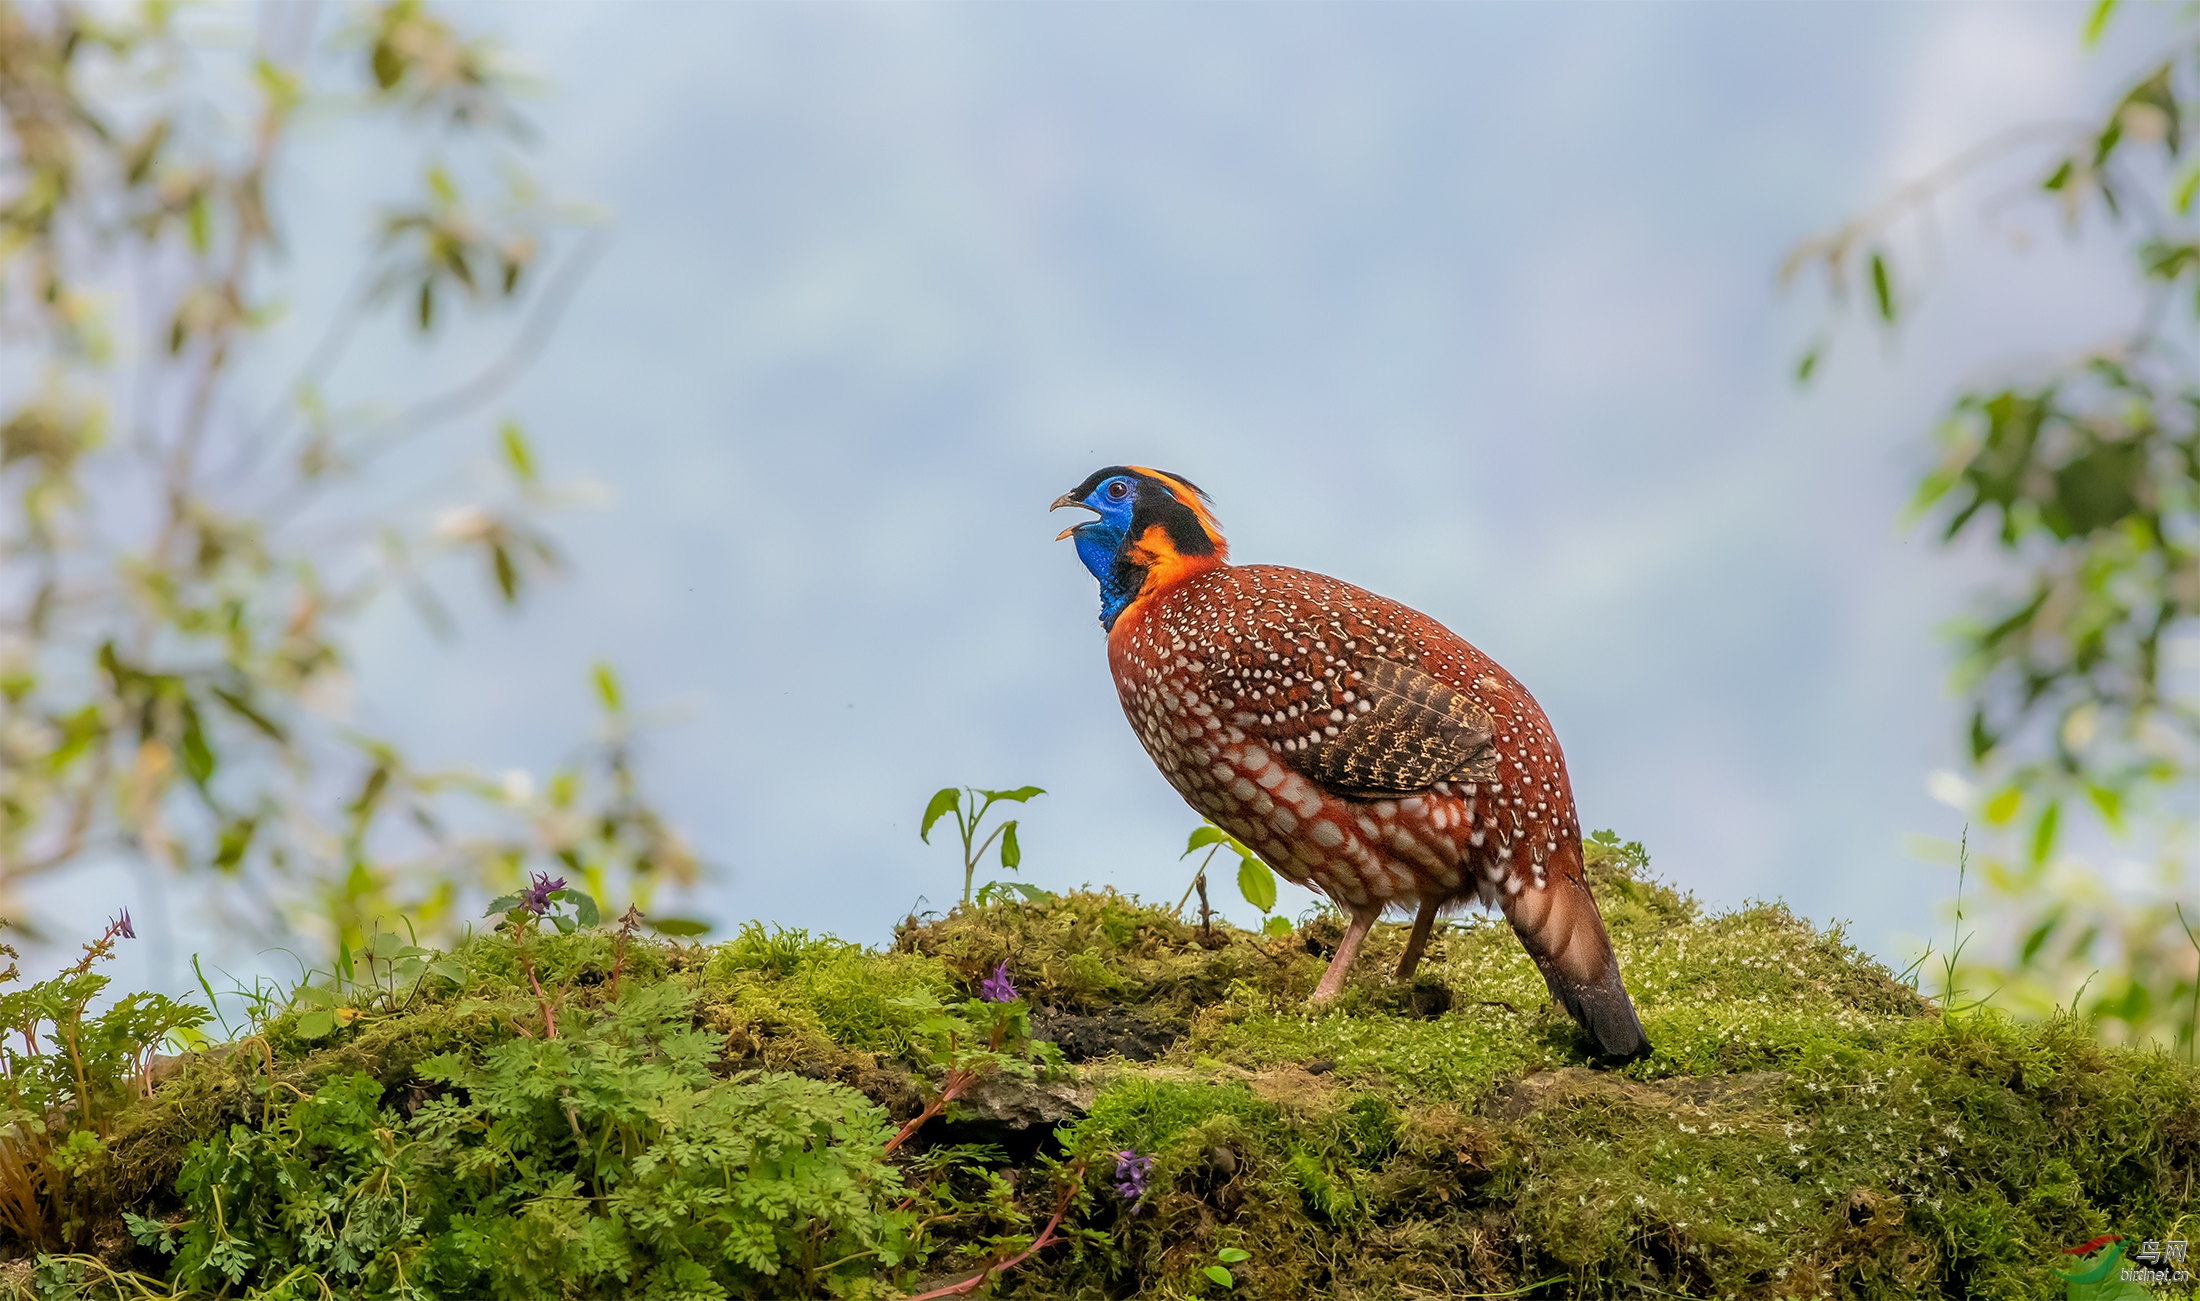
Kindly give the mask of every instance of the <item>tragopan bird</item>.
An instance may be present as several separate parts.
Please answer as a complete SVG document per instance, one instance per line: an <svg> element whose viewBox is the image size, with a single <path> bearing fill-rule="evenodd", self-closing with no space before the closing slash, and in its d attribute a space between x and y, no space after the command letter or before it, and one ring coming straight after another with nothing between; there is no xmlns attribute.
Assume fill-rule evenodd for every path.
<svg viewBox="0 0 2200 1301"><path fill-rule="evenodd" d="M1180 476L1134 465L1101 468L1053 504L1093 510L1098 518L1063 530L1098 583L1111 669L1127 718L1162 774L1193 807L1245 843L1287 879L1325 892L1350 918L1345 935L1312 997L1323 1002L1337 995L1367 930L1387 906L1418 908L1398 977L1411 976L1440 911L1476 900L1501 908L1557 999L1610 1056L1636 1057L1650 1050L1584 874L1578 823L1561 750L1540 707L1519 682L1480 651L1423 614L1334 578L1281 566L1228 564L1226 543L1202 491Z"/></svg>

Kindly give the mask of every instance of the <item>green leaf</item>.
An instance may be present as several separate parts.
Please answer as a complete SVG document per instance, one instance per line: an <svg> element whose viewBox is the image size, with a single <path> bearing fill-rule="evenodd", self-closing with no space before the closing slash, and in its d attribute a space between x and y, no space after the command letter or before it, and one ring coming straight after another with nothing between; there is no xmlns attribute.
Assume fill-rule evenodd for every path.
<svg viewBox="0 0 2200 1301"><path fill-rule="evenodd" d="M500 446L507 465L517 480L525 485L536 481L538 472L529 445L516 421L507 421L499 428Z"/></svg>
<svg viewBox="0 0 2200 1301"><path fill-rule="evenodd" d="M362 785L360 793L346 808L346 812L363 821L370 815L386 790L391 776L391 768L387 761L376 765L369 773Z"/></svg>
<svg viewBox="0 0 2200 1301"><path fill-rule="evenodd" d="M1277 891L1274 875L1266 864L1258 859L1249 857L1241 859L1237 875L1237 882L1241 895L1263 913L1271 912L1276 901Z"/></svg>
<svg viewBox="0 0 2200 1301"><path fill-rule="evenodd" d="M1225 1247L1216 1252L1217 1259L1226 1264L1234 1264L1251 1259L1251 1253L1243 1249L1234 1247Z"/></svg>
<svg viewBox="0 0 2200 1301"><path fill-rule="evenodd" d="M1045 793L1043 789L1035 786L1025 786L1005 791L981 790L980 794L993 801L1025 802L1034 797Z"/></svg>
<svg viewBox="0 0 2200 1301"><path fill-rule="evenodd" d="M2097 0L2086 21L2083 31L2083 42L2086 47L2091 48L2098 43L2117 4L2117 0Z"/></svg>
<svg viewBox="0 0 2200 1301"><path fill-rule="evenodd" d="M565 897L565 901L574 906L576 919L581 926L594 926L600 923L600 911L597 903L590 894L569 889L561 892Z"/></svg>
<svg viewBox="0 0 2200 1301"><path fill-rule="evenodd" d="M506 547L498 543L490 543L493 574L499 591L506 604L516 603L520 581L517 567Z"/></svg>
<svg viewBox="0 0 2200 1301"><path fill-rule="evenodd" d="M1871 255L1869 264L1871 281L1876 307L1883 321L1891 324L1895 318L1895 306L1890 274L1883 254L1875 250Z"/></svg>
<svg viewBox="0 0 2200 1301"><path fill-rule="evenodd" d="M711 924L703 920L673 917L669 918L647 918L644 923L657 933L676 938L685 938L699 936L709 932Z"/></svg>
<svg viewBox="0 0 2200 1301"><path fill-rule="evenodd" d="M611 665L607 662L598 661L593 667L592 674L598 698L606 712L617 714L621 709L622 694L619 682Z"/></svg>
<svg viewBox="0 0 2200 1301"><path fill-rule="evenodd" d="M1262 927L1262 932L1265 936L1273 938L1290 934L1294 929L1293 923L1286 917L1279 915L1272 915L1265 920Z"/></svg>
<svg viewBox="0 0 2200 1301"><path fill-rule="evenodd" d="M393 932L379 931L374 934L366 947L367 954L377 960L386 961L394 959L405 945Z"/></svg>
<svg viewBox="0 0 2200 1301"><path fill-rule="evenodd" d="M506 913L516 907L525 896L523 891L500 896L490 902L484 916L492 916Z"/></svg>
<svg viewBox="0 0 2200 1301"><path fill-rule="evenodd" d="M462 987L468 983L468 969L456 959L445 957L428 964L427 972Z"/></svg>
<svg viewBox="0 0 2200 1301"><path fill-rule="evenodd" d="M406 72L405 65L392 44L385 39L376 42L371 55L371 66L378 88L386 91L394 88Z"/></svg>
<svg viewBox="0 0 2200 1301"><path fill-rule="evenodd" d="M183 729L181 740L181 756L186 773L195 785L204 788L216 769L216 756L207 743L196 707L187 700L181 710Z"/></svg>
<svg viewBox="0 0 2200 1301"><path fill-rule="evenodd" d="M1000 850L1000 862L1003 867L1012 870L1020 868L1020 849L1017 837L1018 822L1011 820L1004 825Z"/></svg>
<svg viewBox="0 0 2200 1301"><path fill-rule="evenodd" d="M252 704L243 692L234 693L219 687L211 688L211 694L231 711L260 731L270 739L280 743L287 742L287 735L281 727Z"/></svg>
<svg viewBox="0 0 2200 1301"><path fill-rule="evenodd" d="M2111 829L2120 832L2122 824L2121 813L2121 795L2117 790L2088 782L2087 792L2103 820Z"/></svg>
<svg viewBox="0 0 2200 1301"><path fill-rule="evenodd" d="M1185 851L1180 855L1180 859L1204 847L1220 843L1228 839L1227 834L1220 829L1210 824L1205 824L1196 829L1190 834Z"/></svg>
<svg viewBox="0 0 2200 1301"><path fill-rule="evenodd" d="M1904 512L1906 521L1914 521L1923 517L1959 480L1958 472L1945 468L1935 468L1922 476Z"/></svg>
<svg viewBox="0 0 2200 1301"><path fill-rule="evenodd" d="M1218 1285L1228 1289L1234 1289L1234 1278L1227 1269L1219 1265L1209 1265L1202 1271L1207 1277Z"/></svg>
<svg viewBox="0 0 2200 1301"><path fill-rule="evenodd" d="M2020 949L2018 964L2019 969L2028 968L2062 920L2061 912L2057 911L2049 914L2025 939Z"/></svg>
<svg viewBox="0 0 2200 1301"><path fill-rule="evenodd" d="M932 798L925 811L920 828L920 841L928 843L929 832L941 817L956 811L960 802L960 792L958 788L942 788Z"/></svg>
<svg viewBox="0 0 2200 1301"><path fill-rule="evenodd" d="M2005 825L2013 819L2021 806L2022 790L2012 785L1999 793L1984 807L1983 814L1989 824L1997 826Z"/></svg>
<svg viewBox="0 0 2200 1301"><path fill-rule="evenodd" d="M278 107L286 107L295 103L299 96L298 83L296 77L271 60L260 57L254 64L254 78L268 98Z"/></svg>
<svg viewBox="0 0 2200 1301"><path fill-rule="evenodd" d="M126 1212L123 1217L126 1227L140 1245L160 1250L164 1254L174 1254L176 1247L173 1236L173 1229L164 1223Z"/></svg>
<svg viewBox="0 0 2200 1301"><path fill-rule="evenodd" d="M227 822L221 830L213 863L217 870L228 871L236 867L244 858L256 833L257 820L252 818L239 818Z"/></svg>
<svg viewBox="0 0 2200 1301"><path fill-rule="evenodd" d="M186 203L186 225L190 241L195 251L203 256L209 250L211 235L211 213L204 188L194 188Z"/></svg>
<svg viewBox="0 0 2200 1301"><path fill-rule="evenodd" d="M1986 727L1983 711L1974 710L1969 731L1969 742L1973 763L1982 763L1998 744L1998 738Z"/></svg>
<svg viewBox="0 0 2200 1301"><path fill-rule="evenodd" d="M2031 858L2035 864L2044 862L2052 852L2055 843L2059 816L2060 800L2049 803L2042 813L2036 825L2031 847Z"/></svg>
<svg viewBox="0 0 2200 1301"><path fill-rule="evenodd" d="M296 1032L300 1038L312 1040L325 1037L332 1032L336 1024L333 1012L325 1009L316 1009L300 1016L296 1026Z"/></svg>
<svg viewBox="0 0 2200 1301"><path fill-rule="evenodd" d="M1821 347L1814 346L1804 352L1798 361L1796 369L1796 379L1799 384L1807 384L1812 378L1821 358Z"/></svg>
<svg viewBox="0 0 2200 1301"><path fill-rule="evenodd" d="M2175 209L2180 215L2190 215L2196 191L2200 191L2200 164L2196 164L2187 170L2178 182L2173 192L2173 201Z"/></svg>

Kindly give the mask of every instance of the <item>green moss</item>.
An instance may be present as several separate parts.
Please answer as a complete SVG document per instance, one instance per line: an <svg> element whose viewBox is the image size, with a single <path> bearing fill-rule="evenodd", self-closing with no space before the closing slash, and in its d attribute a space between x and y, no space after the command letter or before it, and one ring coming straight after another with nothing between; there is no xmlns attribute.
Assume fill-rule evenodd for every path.
<svg viewBox="0 0 2200 1301"><path fill-rule="evenodd" d="M707 1000L718 1023L764 1057L792 1060L847 1057L848 1052L906 1056L925 1014L918 1003L951 997L954 983L941 963L911 954L874 952L828 937L813 940L805 932L750 924L702 964Z"/></svg>
<svg viewBox="0 0 2200 1301"><path fill-rule="evenodd" d="M1067 1237L995 1283L1006 1296L1217 1296L1220 1267L1243 1295L2060 1297L2060 1249L2102 1234L2190 1239L2200 1163L2200 1072L2165 1056L2104 1047L2075 1023L1942 1014L1841 937L1769 904L1713 915L1649 876L1640 849L1603 838L1590 844L1591 877L1655 1052L1621 1071L1598 1069L1503 922L1471 916L1441 930L1413 987L1388 980L1405 928L1378 926L1345 993L1325 1010L1305 1004L1339 927L1317 909L1288 937L1202 927L1108 890L967 910L905 926L887 952L758 925L711 949L634 941L621 965L606 934L546 937L536 959L575 1036L612 1015L611 976L682 1008L649 1043L680 1044L682 1097L719 1098L712 1080L815 1080L714 1101L728 1127L765 1125L775 1097L807 1109L822 1140L805 1158L885 1200L817 1204L813 1235L895 1258L858 1269L811 1254L801 1228L774 1247L811 1292L939 1286L1028 1245L1067 1170L1085 1163ZM527 1046L541 1016L508 942L485 936L455 954L463 979L436 977L396 1004L354 994L357 1016L318 1041L279 1016L257 1038L175 1063L149 1100L122 1115L83 1180L90 1220L115 1225L124 1211L181 1226L190 1216L175 1191L191 1143L222 1133L266 1133L296 1096L349 1088L370 1130L416 1136L422 1109ZM1054 1131L928 1130L867 1182L885 1126L907 1118L938 1079L936 1015L1002 962L1047 1024L1131 1025L1167 1051L1158 1061L1090 1060L1035 1088L1085 1099L1083 1114ZM164 1278L172 1263L108 1227L95 1255L46 1260L46 1295L119 1295L114 1270ZM1117 1152L1152 1157L1147 1195L1133 1207L1113 1190ZM654 1278L686 1277L631 1233L616 1249ZM579 1280L605 1255L557 1272L572 1295L609 1294ZM384 1295L349 1275L320 1271L335 1296ZM549 1142L565 1130L556 1105L532 1112ZM661 1125L667 1113L635 1103L633 1124ZM406 1168L423 1190L442 1186L430 1165ZM410 1260L402 1232L381 1246Z"/></svg>

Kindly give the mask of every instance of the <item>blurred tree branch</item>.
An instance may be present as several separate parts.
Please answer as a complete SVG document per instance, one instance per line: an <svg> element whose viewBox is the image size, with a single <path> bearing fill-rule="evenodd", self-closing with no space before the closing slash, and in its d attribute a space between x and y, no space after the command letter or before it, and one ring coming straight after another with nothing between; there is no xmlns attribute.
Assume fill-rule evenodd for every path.
<svg viewBox="0 0 2200 1301"><path fill-rule="evenodd" d="M483 413L537 357L603 244L538 196L517 152L527 138L500 55L416 0L387 0L331 32L316 5L264 4L249 54L229 54L209 33L225 16L0 0L0 685L0 917L25 927L20 884L107 855L135 856L224 891L227 916L264 933L304 926L333 947L399 912L432 935L456 925L458 895L515 885L530 861L554 859L601 899L646 899L657 882L692 880L695 858L638 787L632 724L608 667L596 672L603 733L544 783L417 768L387 742L351 731L341 717L353 621L384 593L403 592L440 629L453 623L424 568L443 556L478 555L497 601L512 606L561 560L541 521L558 503L522 430L507 420L494 433L503 486L490 500L452 501L430 522L360 504L361 472L408 438ZM284 289L279 194L286 156L323 146L297 134L300 120L386 134L415 152L419 190L379 214L366 266L289 386L275 399L251 393L246 362L268 352ZM473 376L382 418L333 402L326 391L362 330L381 319L430 340L487 323L501 310L521 320L506 348ZM500 180L503 197L486 205L471 196ZM561 267L537 288L555 248Z"/></svg>
<svg viewBox="0 0 2200 1301"><path fill-rule="evenodd" d="M2188 1055L2200 1052L2199 1027L2180 1014L2200 982L2200 955L2174 920L2200 757L2200 699L2170 676L2172 652L2193 649L2200 610L2200 366L2193 351L2200 314L2200 226L2192 213L2200 172L2200 42L2192 13L2183 10L2161 51L2091 123L2027 125L1998 134L1857 216L1798 245L1780 271L1783 285L1817 271L1832 323L1864 302L1878 328L1892 331L1916 313L1897 245L1912 235L1936 236L1935 211L1963 186L2000 164L2033 168L2026 192L2050 206L2068 232L2097 221L2122 232L2143 305L2129 332L2070 358L2014 369L2015 378L1963 388L1937 431L1938 459L1921 477L1908 510L1913 521L1935 518L1944 546L1975 538L2002 556L2008 579L1981 593L1973 612L1956 624L1957 682L1969 702L1968 754L1981 780L1966 803L2014 849L1984 861L1985 875L2015 919L2004 967L1991 976L2010 991L2006 1002L2042 1013L2090 988L2089 1013L2121 1022L2127 1035L2175 1040ZM2121 900L2082 864L2056 861L2074 814L2088 812L2116 836L2144 818L2162 852L2160 898ZM1796 373L1807 383L1818 369L1830 329L1801 356ZM2097 40L2115 6L2106 0L2093 9L2085 39Z"/></svg>

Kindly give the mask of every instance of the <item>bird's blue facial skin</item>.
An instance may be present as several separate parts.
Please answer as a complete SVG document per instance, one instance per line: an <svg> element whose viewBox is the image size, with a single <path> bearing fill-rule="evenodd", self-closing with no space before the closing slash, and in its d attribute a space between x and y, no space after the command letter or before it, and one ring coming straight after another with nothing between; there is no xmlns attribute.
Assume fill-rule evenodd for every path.
<svg viewBox="0 0 2200 1301"><path fill-rule="evenodd" d="M1136 596L1143 581L1143 572L1127 571L1117 562L1128 536L1136 501L1137 484L1126 476L1117 476L1101 483L1082 502L1098 513L1099 518L1077 527L1072 535L1080 560L1099 581L1101 601L1100 621L1108 628Z"/></svg>

